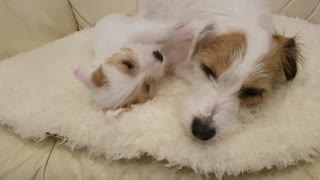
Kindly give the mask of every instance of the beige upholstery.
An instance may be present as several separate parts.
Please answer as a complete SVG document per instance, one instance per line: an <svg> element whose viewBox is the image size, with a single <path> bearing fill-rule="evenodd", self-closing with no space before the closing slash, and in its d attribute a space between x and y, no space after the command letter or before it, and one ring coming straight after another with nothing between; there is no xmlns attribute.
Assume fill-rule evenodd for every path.
<svg viewBox="0 0 320 180"><path fill-rule="evenodd" d="M0 22L1 26L0 31L0 59L14 55L20 52L27 51L35 47L37 47L54 40L60 38L77 30L77 24L72 13L70 5L67 0L34 0L30 1L20 0L0 0Z"/></svg>
<svg viewBox="0 0 320 180"><path fill-rule="evenodd" d="M132 180L139 179L206 179L197 175L188 169L178 170L174 168L167 168L161 163L155 161L149 158L144 158L140 160L108 162L103 158L99 157L95 159L91 158L86 151L82 151L70 152L65 146L61 145L55 139L50 139L43 142L37 143L28 140L24 140L7 131L5 127L0 127L0 180L40 179L52 180L61 179L128 179ZM26 51L67 35L80 29L92 26L102 17L113 12L121 12L130 15L135 14L143 0L0 0L0 59L14 55ZM272 179L305 180L315 180L320 179L320 164L318 160L312 164L303 164L280 171L280 170L265 171L253 174L245 174L237 178L245 180L249 179L266 180ZM273 11L282 14L304 18L315 23L320 23L320 0L270 0ZM225 179L235 179L232 176Z"/></svg>
<svg viewBox="0 0 320 180"><path fill-rule="evenodd" d="M279 14L283 14L288 16L299 17L307 20L314 23L319 24L320 22L320 1L318 0L270 0L271 8L272 6L273 11Z"/></svg>
<svg viewBox="0 0 320 180"><path fill-rule="evenodd" d="M137 11L136 1L134 0L81 0L69 0L72 5L74 14L78 22L78 25L80 29L87 28L93 26L96 22L107 14L115 12L118 12L123 13L129 15L134 15Z"/></svg>

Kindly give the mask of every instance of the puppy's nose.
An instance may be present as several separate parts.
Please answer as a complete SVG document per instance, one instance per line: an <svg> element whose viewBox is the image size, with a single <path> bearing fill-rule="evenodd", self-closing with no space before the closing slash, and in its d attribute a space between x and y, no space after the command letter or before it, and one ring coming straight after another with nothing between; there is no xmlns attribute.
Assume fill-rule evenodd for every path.
<svg viewBox="0 0 320 180"><path fill-rule="evenodd" d="M152 52L154 57L155 57L155 59L162 63L164 58L163 57L162 53L159 51L157 50Z"/></svg>
<svg viewBox="0 0 320 180"><path fill-rule="evenodd" d="M192 125L192 133L194 137L202 141L206 141L209 140L215 136L216 132L215 128L210 127L209 123L207 123L198 118L194 118Z"/></svg>

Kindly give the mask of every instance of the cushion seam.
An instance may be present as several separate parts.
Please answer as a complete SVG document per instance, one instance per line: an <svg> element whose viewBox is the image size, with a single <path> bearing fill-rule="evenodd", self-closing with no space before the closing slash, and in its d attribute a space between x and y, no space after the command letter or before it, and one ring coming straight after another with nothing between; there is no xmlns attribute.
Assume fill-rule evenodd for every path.
<svg viewBox="0 0 320 180"><path fill-rule="evenodd" d="M311 180L315 180L312 174L303 166L302 167L303 170Z"/></svg>
<svg viewBox="0 0 320 180"><path fill-rule="evenodd" d="M92 27L93 25L85 18L84 17L84 16L80 14L78 10L76 8L72 7L74 14L76 14L82 19L83 19L84 22L88 24L88 25ZM80 27L79 21L76 17L75 15L75 17L78 25L78 29L83 29L83 27Z"/></svg>
<svg viewBox="0 0 320 180"><path fill-rule="evenodd" d="M70 10L72 11L72 14L77 26L77 31L81 30L79 28L79 24L75 14L74 8L71 2L69 1L71 0L67 0L70 6Z"/></svg>
<svg viewBox="0 0 320 180"><path fill-rule="evenodd" d="M47 158L45 164L43 172L43 176L42 179L45 180L46 171L47 167L48 164L52 153L55 146L57 142L56 138L51 148Z"/></svg>

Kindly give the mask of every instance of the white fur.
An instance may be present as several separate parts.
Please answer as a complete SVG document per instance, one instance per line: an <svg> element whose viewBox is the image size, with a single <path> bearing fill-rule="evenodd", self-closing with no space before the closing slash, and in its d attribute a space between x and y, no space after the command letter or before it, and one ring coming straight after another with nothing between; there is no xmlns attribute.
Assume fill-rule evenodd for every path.
<svg viewBox="0 0 320 180"><path fill-rule="evenodd" d="M175 21L150 20L138 17L130 17L119 14L112 14L107 16L97 23L95 30L95 46L94 51L96 62L92 65L80 66L75 73L78 78L87 86L91 94L97 103L102 107L106 109L112 109L119 108L136 96L144 96L143 92L139 92L139 88L148 80L157 80L163 77L168 68L187 59L185 54L188 54L189 49L193 35L192 30ZM116 53L120 53L122 48L130 48L136 56L139 63L139 70L137 76L131 77L121 72L113 65L107 63L109 57ZM108 83L103 87L96 87L92 82L91 75L101 64L104 75L107 77ZM153 55L153 51L160 51L164 57L163 62L159 62Z"/></svg>
<svg viewBox="0 0 320 180"><path fill-rule="evenodd" d="M187 166L198 172L205 173L214 172L220 174L231 174L236 175L245 171L253 172L272 167L285 167L296 163L301 160L311 161L313 155L319 155L320 147L320 114L319 109L320 93L320 60L320 41L319 26L309 24L305 21L276 16L275 20L279 33L284 31L290 35L299 34L300 40L305 45L303 49L307 57L304 69L297 78L288 86L284 86L269 99L253 121L241 124L242 128L235 134L220 142L212 143L200 143L187 136L183 129L178 113L180 100L189 92L189 87L177 79L169 78L161 84L159 96L143 105L135 106L131 112L124 113L114 121L106 121L101 109L93 103L84 86L72 75L71 70L75 65L92 61L93 29L83 31L30 52L0 62L0 123L12 127L13 131L22 137L42 140L46 138L46 132L63 136L69 140L65 143L73 149L84 148L95 154L101 154L109 159L131 159L147 154L159 160L167 160L169 165Z"/></svg>
<svg viewBox="0 0 320 180"><path fill-rule="evenodd" d="M146 5L140 15L152 19L183 19L188 18L193 25L206 24L213 24L212 34L216 36L231 32L241 32L245 33L248 45L244 52L239 52L239 56L233 57L231 67L217 79L208 80L204 75L200 78L192 73L185 75L178 75L181 77L185 76L193 85L193 91L185 101L182 112L182 121L188 134L192 134L191 130L194 117L211 117L211 125L217 132L216 136L211 140L217 140L222 138L231 133L239 127L240 114L239 109L240 103L237 94L245 80L261 72L261 67L259 67L259 62L262 58L271 48L272 37L275 32L271 14L268 4L265 0L203 0L199 1L187 0L147 0ZM191 66L191 69L199 67Z"/></svg>
<svg viewBox="0 0 320 180"><path fill-rule="evenodd" d="M117 108L119 109L111 110L107 110L105 113L106 117L111 120L115 119L118 115L124 111L126 110L123 108Z"/></svg>

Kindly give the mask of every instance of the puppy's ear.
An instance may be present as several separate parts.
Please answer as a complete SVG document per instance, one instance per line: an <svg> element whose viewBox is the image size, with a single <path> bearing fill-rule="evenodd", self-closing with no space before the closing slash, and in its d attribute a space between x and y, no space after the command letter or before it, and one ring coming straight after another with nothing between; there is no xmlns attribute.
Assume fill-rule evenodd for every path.
<svg viewBox="0 0 320 180"><path fill-rule="evenodd" d="M195 44L192 46L194 47L193 50L192 55L195 55L201 48L202 47L210 40L214 37L214 26L211 24L209 24L205 26L200 32L196 38Z"/></svg>
<svg viewBox="0 0 320 180"><path fill-rule="evenodd" d="M301 50L296 37L290 38L279 35L274 35L274 40L276 41L278 48L278 50L281 56L280 63L282 67L282 70L285 76L287 81L293 80L296 76L298 72L298 66L301 62Z"/></svg>
<svg viewBox="0 0 320 180"><path fill-rule="evenodd" d="M82 66L80 66L75 69L74 71L74 75L83 83L88 87L92 87L93 84L96 87L101 87L105 84L107 83L105 75L103 73L101 64L97 69L96 65L90 65L92 66L86 65Z"/></svg>

